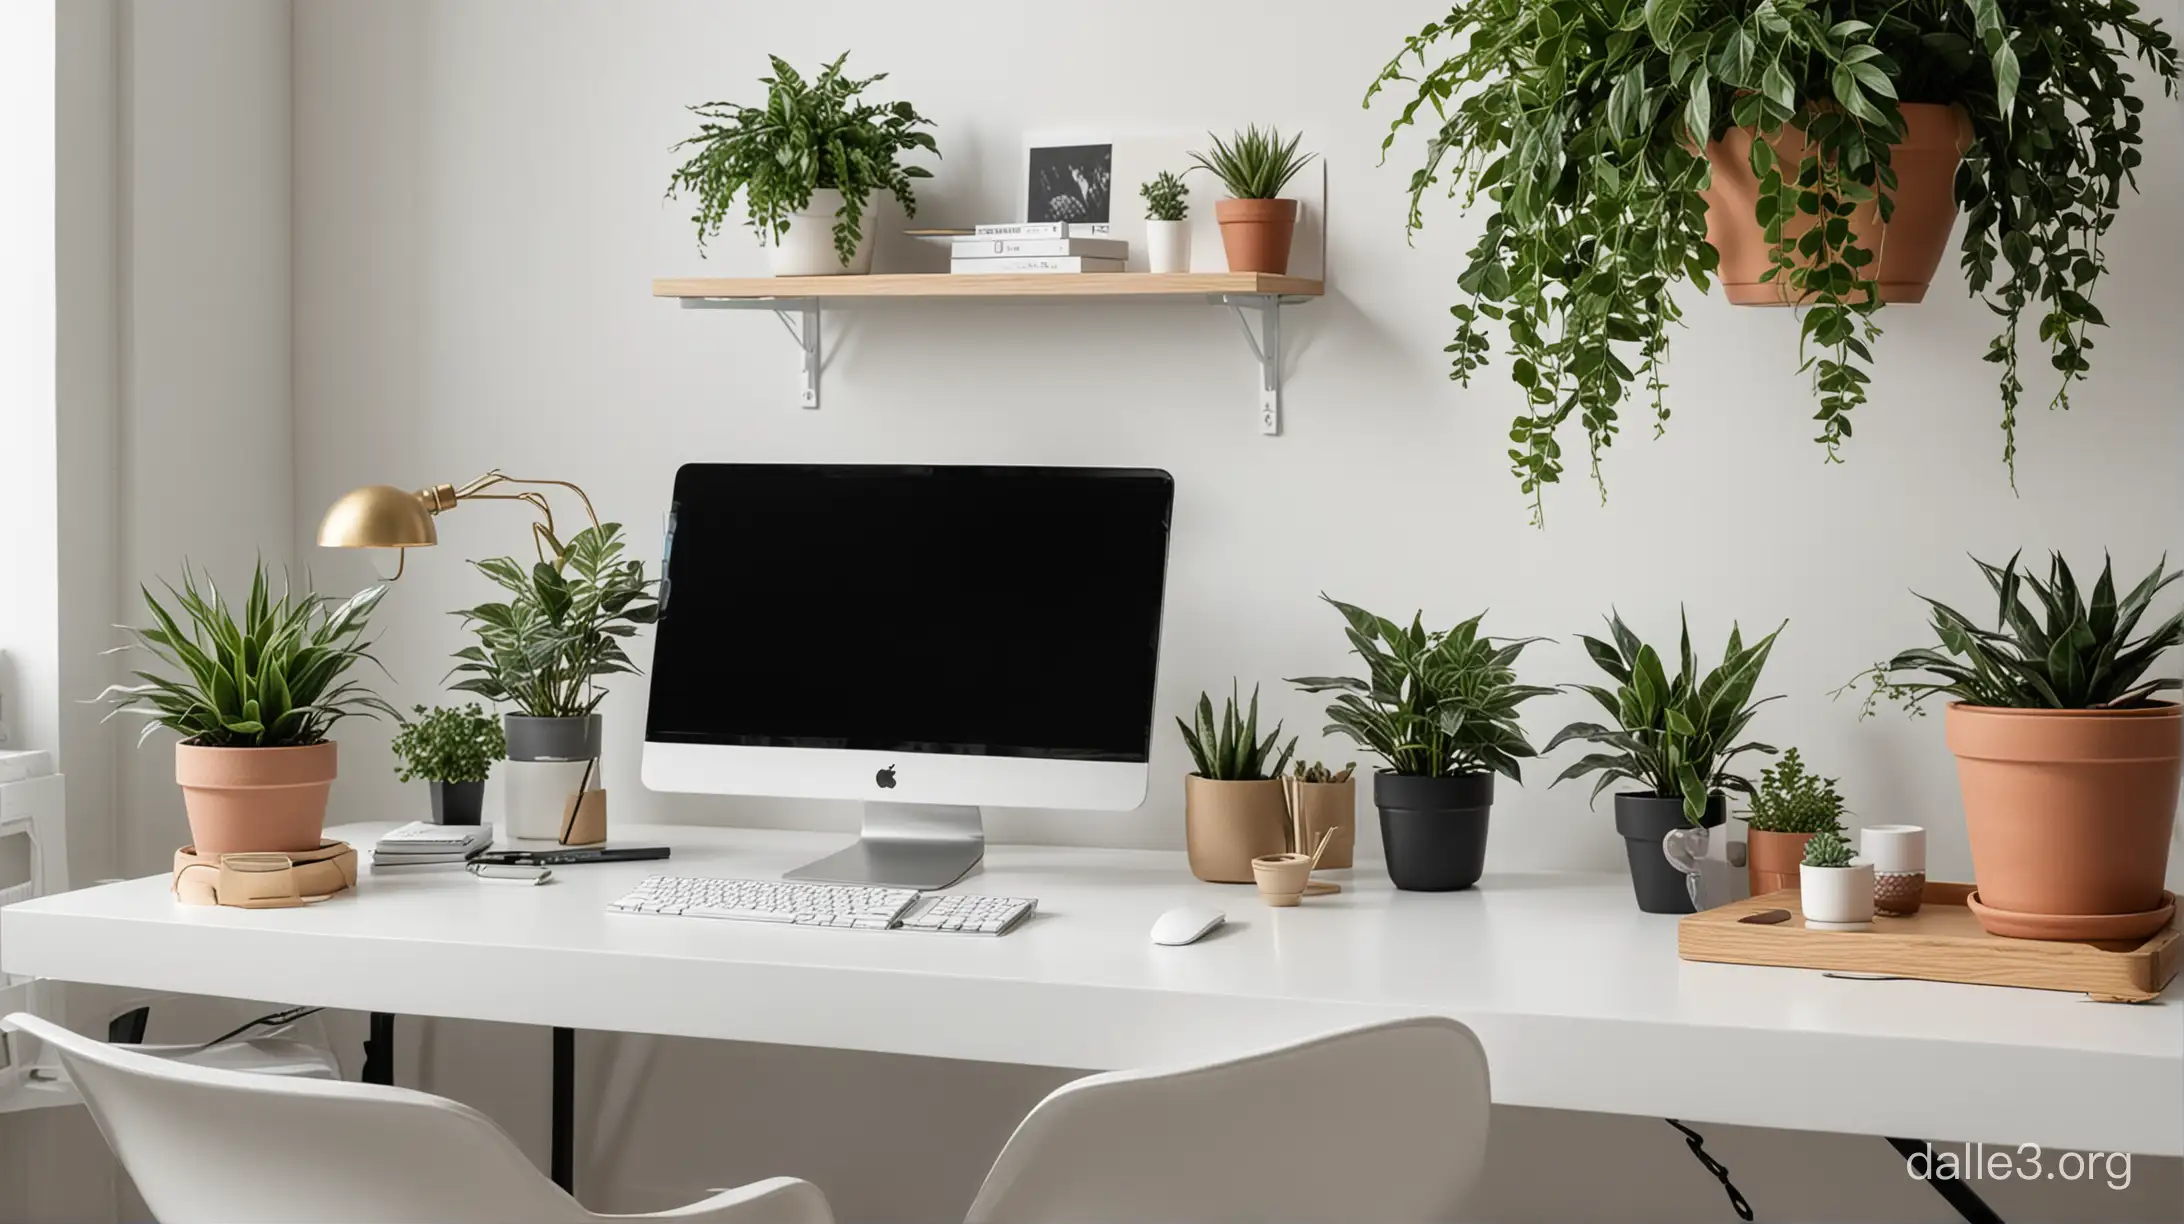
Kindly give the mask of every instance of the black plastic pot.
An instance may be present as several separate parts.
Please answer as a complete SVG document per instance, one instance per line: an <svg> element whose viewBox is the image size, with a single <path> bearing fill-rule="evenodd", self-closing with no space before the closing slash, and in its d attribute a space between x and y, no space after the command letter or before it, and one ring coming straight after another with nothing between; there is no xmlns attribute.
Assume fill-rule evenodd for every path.
<svg viewBox="0 0 2184 1224"><path fill-rule="evenodd" d="M1454 891L1471 887L1483 872L1493 791L1493 775L1485 772L1441 777L1404 776L1381 771L1373 779L1388 873L1397 888L1412 891Z"/></svg>
<svg viewBox="0 0 2184 1224"><path fill-rule="evenodd" d="M485 781L453 782L436 781L429 784L433 817L433 823L442 825L475 826L481 823Z"/></svg>
<svg viewBox="0 0 2184 1224"><path fill-rule="evenodd" d="M1618 793L1614 797L1616 829L1624 837L1632 881L1639 909L1646 913L1687 914L1694 912L1684 874L1666 859L1661 840L1672 830L1692 827L1685 818L1681 796L1661 797L1651 792ZM1725 823L1727 801L1721 792L1710 794L1700 825L1709 828Z"/></svg>

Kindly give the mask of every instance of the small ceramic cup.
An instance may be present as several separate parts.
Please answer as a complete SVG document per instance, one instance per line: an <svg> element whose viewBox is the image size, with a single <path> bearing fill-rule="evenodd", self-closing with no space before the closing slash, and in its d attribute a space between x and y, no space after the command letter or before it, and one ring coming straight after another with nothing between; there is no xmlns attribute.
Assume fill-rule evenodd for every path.
<svg viewBox="0 0 2184 1224"><path fill-rule="evenodd" d="M1309 855L1297 853L1258 856L1251 861L1256 883L1263 901L1271 907L1299 906L1310 876L1311 859Z"/></svg>
<svg viewBox="0 0 2184 1224"><path fill-rule="evenodd" d="M1864 828L1860 835L1861 858L1872 863L1875 870L1875 912L1884 916L1900 917L1915 914L1920 910L1926 878L1926 830L1917 825L1877 825Z"/></svg>

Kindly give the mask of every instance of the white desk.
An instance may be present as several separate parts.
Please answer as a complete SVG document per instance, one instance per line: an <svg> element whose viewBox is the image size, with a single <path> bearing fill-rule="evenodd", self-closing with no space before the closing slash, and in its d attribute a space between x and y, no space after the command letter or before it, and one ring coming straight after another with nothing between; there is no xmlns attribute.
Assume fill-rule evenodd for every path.
<svg viewBox="0 0 2184 1224"><path fill-rule="evenodd" d="M2142 1006L2093 1004L2076 995L1916 982L1831 980L1813 972L1681 962L1675 951L1675 919L1638 913L1621 875L1490 875L1471 893L1397 893L1375 864L1336 874L1348 891L1289 911L1264 908L1251 888L1196 883L1179 854L998 845L961 891L1039 897L1039 917L1003 938L821 930L609 914L604 906L650 872L770 878L840 843L841 836L770 831L617 827L617 839L672 843L670 862L563 867L545 888L479 884L458 871L365 876L357 895L298 910L250 911L176 906L162 876L31 901L0 913L6 971L86 982L387 1012L1098 1069L1207 1057L1379 1018L1438 1012L1469 1023L1488 1051L1498 1103L1920 1138L2184 1156L2184 988ZM1195 947L1152 947L1145 936L1158 913L1190 900L1224 907L1231 925ZM333 830L361 848L389 825Z"/></svg>

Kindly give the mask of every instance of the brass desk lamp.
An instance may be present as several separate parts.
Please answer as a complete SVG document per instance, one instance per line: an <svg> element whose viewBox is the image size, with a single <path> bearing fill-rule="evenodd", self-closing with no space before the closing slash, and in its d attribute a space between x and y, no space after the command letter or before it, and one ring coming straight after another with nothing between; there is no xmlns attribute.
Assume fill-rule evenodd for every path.
<svg viewBox="0 0 2184 1224"><path fill-rule="evenodd" d="M412 492L390 485L370 485L348 492L334 503L323 518L318 538L321 547L398 549L398 568L394 580L402 576L408 548L433 546L438 542L434 517L472 500L503 500L529 503L542 518L530 526L540 560L559 564L566 549L556 533L553 512L546 494L535 488L512 492L489 492L505 486L552 486L574 492L594 529L601 525L588 497L578 485L566 481L511 478L496 468L461 486L441 484Z"/></svg>

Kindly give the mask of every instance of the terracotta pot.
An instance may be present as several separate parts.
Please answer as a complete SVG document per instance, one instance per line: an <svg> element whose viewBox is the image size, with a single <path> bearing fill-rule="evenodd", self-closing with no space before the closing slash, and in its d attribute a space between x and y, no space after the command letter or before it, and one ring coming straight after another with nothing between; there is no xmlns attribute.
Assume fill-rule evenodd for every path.
<svg viewBox="0 0 2184 1224"><path fill-rule="evenodd" d="M1296 849L1309 855L1323 831L1333 829L1333 834L1318 864L1322 868L1348 868L1353 865L1356 823L1356 785L1355 778L1337 783L1294 782L1297 804L1305 830L1305 841Z"/></svg>
<svg viewBox="0 0 2184 1224"><path fill-rule="evenodd" d="M1295 199L1230 199L1217 202L1216 213L1229 271L1286 274L1299 206Z"/></svg>
<svg viewBox="0 0 2184 1224"><path fill-rule="evenodd" d="M1900 107L1906 126L1906 140L1892 148L1891 162L1898 179L1890 222L1884 227L1872 202L1857 208L1849 220L1858 245L1879 255L1876 274L1883 303L1921 302L1946 250L1957 210L1952 189L1956 168L1972 137L1968 118L1959 107L1908 102ZM1707 203L1707 240L1720 254L1718 278L1729 301L1741 305L1791 305L1786 277L1761 282L1770 265L1770 246L1753 214L1759 185L1749 166L1753 129L1732 128L1705 150L1712 168L1711 183L1702 193ZM1794 125L1787 125L1769 141L1789 177L1802 154L1807 137ZM1801 216L1785 226L1785 238L1793 243L1810 227L1812 218Z"/></svg>
<svg viewBox="0 0 2184 1224"><path fill-rule="evenodd" d="M2123 710L2032 710L1977 707L1957 703L1946 709L1946 741L1957 762L1978 897L1985 907L2006 914L2085 917L2145 914L2152 923L2141 935L2158 929L2184 746L2184 714L2175 703Z"/></svg>
<svg viewBox="0 0 2184 1224"><path fill-rule="evenodd" d="M337 745L325 742L311 746L275 748L223 748L178 744L175 751L176 780L182 789L194 850L201 858L216 859L220 854L263 852L298 853L320 849L330 788L337 774Z"/></svg>
<svg viewBox="0 0 2184 1224"><path fill-rule="evenodd" d="M1775 891L1799 888L1799 868L1810 833L1788 833L1753 829L1748 831L1747 850L1747 868L1750 891L1754 897Z"/></svg>
<svg viewBox="0 0 2184 1224"><path fill-rule="evenodd" d="M1186 776L1186 840L1189 864L1194 875L1204 881L1222 883L1254 883L1253 858L1282 854L1288 850L1288 815L1279 780L1248 781L1216 781L1194 774Z"/></svg>

